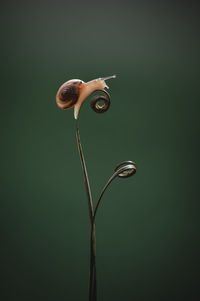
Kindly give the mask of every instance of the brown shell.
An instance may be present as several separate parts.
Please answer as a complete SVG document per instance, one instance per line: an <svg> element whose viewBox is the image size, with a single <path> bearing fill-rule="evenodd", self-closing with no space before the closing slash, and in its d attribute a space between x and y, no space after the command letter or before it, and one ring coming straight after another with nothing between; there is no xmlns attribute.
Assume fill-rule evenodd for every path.
<svg viewBox="0 0 200 301"><path fill-rule="evenodd" d="M58 107L62 108L63 109L67 109L73 107L76 103L79 97L79 92L80 86L82 83L82 81L80 80L71 80L62 85L58 91L57 95L56 100Z"/></svg>

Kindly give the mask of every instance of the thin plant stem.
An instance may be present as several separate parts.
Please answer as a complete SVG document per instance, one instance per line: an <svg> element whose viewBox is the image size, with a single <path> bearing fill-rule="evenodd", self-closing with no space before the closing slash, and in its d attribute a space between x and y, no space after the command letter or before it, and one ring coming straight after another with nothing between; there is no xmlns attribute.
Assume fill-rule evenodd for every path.
<svg viewBox="0 0 200 301"><path fill-rule="evenodd" d="M96 241L95 226L93 216L94 218L93 211L93 207L92 196L89 181L85 160L82 147L81 144L80 136L78 124L78 118L76 121L76 132L77 144L79 152L82 167L84 176L85 183L88 202L89 215L90 219L91 229L90 252L90 267L89 288L89 301L97 301L97 289L96 268Z"/></svg>
<svg viewBox="0 0 200 301"><path fill-rule="evenodd" d="M95 225L94 222L91 228L91 255L92 271L92 283L90 293L90 299L88 300L95 301L97 300L97 286L96 269L96 238L95 229Z"/></svg>
<svg viewBox="0 0 200 301"><path fill-rule="evenodd" d="M97 202L97 204L95 208L93 218L93 222L95 222L95 219L98 208L101 200L107 188L113 180L117 177L118 173L118 171L116 171L110 178L104 187Z"/></svg>
<svg viewBox="0 0 200 301"><path fill-rule="evenodd" d="M78 148L81 161L84 177L86 189L87 197L88 201L88 205L90 220L92 226L93 220L93 207L92 196L89 181L87 170L85 162L85 160L81 144L80 137L79 129L78 124L78 118L76 121L76 135Z"/></svg>

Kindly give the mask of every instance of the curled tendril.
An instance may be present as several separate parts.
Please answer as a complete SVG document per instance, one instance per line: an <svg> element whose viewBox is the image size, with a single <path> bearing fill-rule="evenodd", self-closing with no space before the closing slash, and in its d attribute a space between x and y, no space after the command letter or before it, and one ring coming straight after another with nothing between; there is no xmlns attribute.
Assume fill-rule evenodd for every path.
<svg viewBox="0 0 200 301"><path fill-rule="evenodd" d="M95 208L94 213L93 222L94 222L99 205L102 198L107 188L110 184L117 176L121 178L127 178L135 174L136 172L136 166L135 162L131 161L124 161L122 162L116 166L115 171L106 184L103 189L100 195L99 199Z"/></svg>
<svg viewBox="0 0 200 301"><path fill-rule="evenodd" d="M102 89L103 90L99 89L94 92L98 92L98 91L103 93L103 95L95 95L91 100L90 105L93 110L97 113L103 113L107 111L109 109L110 105L110 96L108 92L106 90Z"/></svg>
<svg viewBox="0 0 200 301"><path fill-rule="evenodd" d="M136 163L132 161L123 161L125 162L121 162L115 169L115 172L117 172L118 177L123 178L127 178L135 174L136 172Z"/></svg>

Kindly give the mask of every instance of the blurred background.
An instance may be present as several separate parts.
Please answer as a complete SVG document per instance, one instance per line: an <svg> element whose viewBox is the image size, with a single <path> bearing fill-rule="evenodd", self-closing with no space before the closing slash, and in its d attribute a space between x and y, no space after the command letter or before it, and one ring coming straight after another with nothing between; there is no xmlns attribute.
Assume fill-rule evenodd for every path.
<svg viewBox="0 0 200 301"><path fill-rule="evenodd" d="M116 74L118 78L108 81L112 103L109 111L102 115L95 114L90 108L89 101L85 102L80 114L80 130L94 201L98 199L101 190L118 163L125 160L136 161L138 168L135 176L127 179L116 179L105 194L96 219L97 245L98 300L106 301L181 300L200 301L199 232L200 228L198 188L199 130L199 50L199 1L81 1L1 1L1 32L1 179L0 223L1 235L1 300L26 301L88 300L89 252L89 222L86 196L81 167L76 144L73 110L63 111L55 105L55 94L62 83L74 77L86 81L96 78Z"/></svg>

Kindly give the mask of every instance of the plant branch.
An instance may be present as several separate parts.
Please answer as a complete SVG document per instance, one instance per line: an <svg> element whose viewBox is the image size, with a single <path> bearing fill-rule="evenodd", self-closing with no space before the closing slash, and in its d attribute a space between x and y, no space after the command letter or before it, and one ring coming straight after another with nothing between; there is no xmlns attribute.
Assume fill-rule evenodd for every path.
<svg viewBox="0 0 200 301"><path fill-rule="evenodd" d="M100 195L99 199L95 208L94 213L93 221L95 221L96 214L101 200L107 188L113 180L117 177L118 173L119 172L115 172L110 178L104 187Z"/></svg>

